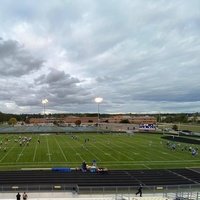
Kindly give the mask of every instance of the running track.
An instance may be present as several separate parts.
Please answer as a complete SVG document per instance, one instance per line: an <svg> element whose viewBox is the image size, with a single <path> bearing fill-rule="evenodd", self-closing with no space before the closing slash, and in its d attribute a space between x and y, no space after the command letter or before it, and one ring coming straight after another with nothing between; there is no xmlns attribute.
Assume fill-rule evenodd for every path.
<svg viewBox="0 0 200 200"><path fill-rule="evenodd" d="M113 170L103 174L97 173L92 173L88 172L84 173L80 171L63 172L38 170L39 171L0 171L0 187L6 186L17 185L40 185L53 184L51 185L59 184L78 185L79 187L84 186L137 186L141 183L145 186L159 186L172 185L195 184L200 184L200 169L173 169L169 170Z"/></svg>

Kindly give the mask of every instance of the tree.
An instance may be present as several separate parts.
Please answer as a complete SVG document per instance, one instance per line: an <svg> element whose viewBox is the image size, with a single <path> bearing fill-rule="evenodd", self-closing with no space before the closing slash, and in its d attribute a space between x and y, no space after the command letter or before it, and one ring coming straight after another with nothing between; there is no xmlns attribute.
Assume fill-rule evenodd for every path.
<svg viewBox="0 0 200 200"><path fill-rule="evenodd" d="M54 123L53 124L56 126L60 125L59 124L56 120L52 122Z"/></svg>
<svg viewBox="0 0 200 200"><path fill-rule="evenodd" d="M129 124L130 123L128 119L123 119L119 122L122 123L128 123Z"/></svg>
<svg viewBox="0 0 200 200"><path fill-rule="evenodd" d="M25 122L26 124L30 124L30 119L27 117L25 120Z"/></svg>
<svg viewBox="0 0 200 200"><path fill-rule="evenodd" d="M17 122L16 118L13 117L9 119L8 124L14 126Z"/></svg>
<svg viewBox="0 0 200 200"><path fill-rule="evenodd" d="M81 122L81 120L76 120L75 123L76 126L80 126Z"/></svg>
<svg viewBox="0 0 200 200"><path fill-rule="evenodd" d="M178 126L176 124L172 126L172 128L175 132L176 131L178 130Z"/></svg>

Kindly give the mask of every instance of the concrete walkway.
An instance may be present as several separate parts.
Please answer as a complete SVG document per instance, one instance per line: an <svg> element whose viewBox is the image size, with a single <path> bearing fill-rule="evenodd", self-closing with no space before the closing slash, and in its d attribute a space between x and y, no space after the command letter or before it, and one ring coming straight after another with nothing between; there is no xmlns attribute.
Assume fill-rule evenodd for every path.
<svg viewBox="0 0 200 200"><path fill-rule="evenodd" d="M75 194L68 192L53 192L45 193L41 192L37 193L36 192L34 193L27 193L28 195L28 200L170 200L172 199L164 198L160 195L161 196L153 196L145 194L143 197L130 196L122 195L109 194L107 195L81 195ZM18 193L0 193L0 200L16 200L16 194ZM24 193L20 193L21 195Z"/></svg>

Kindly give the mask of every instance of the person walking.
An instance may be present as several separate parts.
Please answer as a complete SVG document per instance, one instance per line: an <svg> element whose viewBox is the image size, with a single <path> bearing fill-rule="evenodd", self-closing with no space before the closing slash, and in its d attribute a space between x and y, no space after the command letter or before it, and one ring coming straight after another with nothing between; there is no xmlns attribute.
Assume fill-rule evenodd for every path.
<svg viewBox="0 0 200 200"><path fill-rule="evenodd" d="M16 196L16 199L19 200L21 199L21 196L19 192L18 193Z"/></svg>
<svg viewBox="0 0 200 200"><path fill-rule="evenodd" d="M25 191L23 194L23 200L27 200L28 196Z"/></svg>
<svg viewBox="0 0 200 200"><path fill-rule="evenodd" d="M136 197L138 193L139 195L140 193L140 197L142 197L142 184L140 184L140 185L137 192L136 193Z"/></svg>

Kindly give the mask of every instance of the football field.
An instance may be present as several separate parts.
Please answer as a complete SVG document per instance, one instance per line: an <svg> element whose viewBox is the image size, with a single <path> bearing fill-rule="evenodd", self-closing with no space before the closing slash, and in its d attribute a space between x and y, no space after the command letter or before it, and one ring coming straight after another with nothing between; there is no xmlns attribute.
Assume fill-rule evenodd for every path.
<svg viewBox="0 0 200 200"><path fill-rule="evenodd" d="M163 135L159 134L138 133L138 134L131 135L123 133L103 134L92 133L54 134L37 134L0 134L0 170L12 170L28 168L40 168L63 167L68 167L79 168L84 159L88 165L91 165L92 161L96 160L98 166L110 169L152 169L196 167L200 167L200 158L199 154L193 156L189 149L189 148L200 149L200 144L192 144L173 141L169 141L163 138ZM175 149L172 149L170 145L175 145Z"/></svg>

